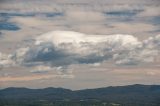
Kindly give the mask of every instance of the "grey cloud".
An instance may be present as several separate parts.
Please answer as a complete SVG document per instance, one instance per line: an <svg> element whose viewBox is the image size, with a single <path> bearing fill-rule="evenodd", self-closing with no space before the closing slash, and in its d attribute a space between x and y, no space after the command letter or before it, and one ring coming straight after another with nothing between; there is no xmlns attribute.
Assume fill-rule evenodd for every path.
<svg viewBox="0 0 160 106"><path fill-rule="evenodd" d="M130 35L115 35L103 36L101 40L97 35L92 35L94 37L89 37L89 39L86 37L91 36L91 35L87 35L83 34L81 35L77 35L80 33L72 32L62 31L54 32L55 31L43 35L39 37L43 39L36 39L36 43L26 49L23 48L17 51L12 57L12 59L16 61L19 64L26 66L33 67L31 66L44 65L54 67L65 67L69 65L76 64L89 64L100 63L104 61L113 61L114 64L121 65L139 65L147 63L153 63L156 56L158 56L160 48L160 36L158 35L152 38L147 39L142 42L139 41L134 37ZM39 42L41 43L36 44L38 40L44 40ZM67 41L67 36L69 35L69 41ZM62 36L62 38L56 38L60 36ZM17 54L20 52L21 50L21 54ZM72 34L73 33L74 34L70 36L71 33ZM66 35L64 36L64 38L62 34ZM94 42L94 41L98 41L99 42ZM75 40L77 39L78 41ZM94 39L93 41L91 40ZM59 43L56 42L58 41Z"/></svg>
<svg viewBox="0 0 160 106"><path fill-rule="evenodd" d="M26 60L26 62L33 61L50 61L60 59L65 57L65 53L62 52L58 50L57 51L53 44L49 43L43 43L41 44L36 46L32 48L30 48L30 49L26 54L25 62Z"/></svg>
<svg viewBox="0 0 160 106"><path fill-rule="evenodd" d="M121 34L113 35L89 35L82 33L67 31L52 31L45 34L40 35L33 40L31 45L27 46L24 45L18 49L13 53L8 55L0 52L0 68L11 67L17 66L24 67L30 70L31 73L49 73L50 71L54 71L60 75L65 75L70 74L68 68L73 65L94 65L98 63L100 66L103 62L107 63L111 63L112 65L117 67L122 66L132 66L134 67L147 65L155 62L155 58L159 56L160 52L160 35L154 36L156 37L151 37L143 41L140 41L135 37L131 35L125 35Z"/></svg>
<svg viewBox="0 0 160 106"><path fill-rule="evenodd" d="M87 64L92 63L101 62L106 59L105 57L111 58L107 53L107 56L101 56L95 53L91 53L87 55L83 56L74 53L74 50L72 54L72 48L70 49L70 53L69 53L62 49L57 48L50 42L46 42L48 43L41 43L40 45L36 45L30 48L25 54L23 58L23 61L20 61L23 63L21 63L22 65L31 66L31 63L33 66L39 64L44 64L49 65L54 67L63 66L74 64ZM63 46L64 44L66 48L71 45L65 44L64 42ZM15 58L15 60L20 58L18 57L13 57ZM93 48L93 45L91 45L90 48ZM71 44L73 45L75 44Z"/></svg>
<svg viewBox="0 0 160 106"><path fill-rule="evenodd" d="M72 30L87 33L105 34L122 33L126 33L145 36L151 34L156 34L158 33L154 31L158 29L159 29L158 20L159 13L158 0L142 0L140 1L136 0L132 1L128 0L118 1L106 0L98 1L97 3L97 0L78 1L62 0L64 1L53 0L55 4L51 3L53 2L48 0L42 1L43 0L30 1L32 0L27 1L19 0L14 0L10 1L9 0L2 2L0 5L0 16L7 18L10 17L13 22L17 23L18 27L21 26L20 28L22 29L26 27L29 28L33 29L34 26L37 30L41 29L45 31L43 32L46 32L52 28L60 30ZM146 29L141 31L137 30L135 32L134 27L129 25L134 24L132 23L137 24L147 25L144 29ZM114 25L118 23L121 23L126 25L127 28L129 28L127 31L120 26L121 27L117 26ZM148 24L149 26L154 25L154 28L147 28ZM51 26L45 29L44 26ZM27 26L23 25L27 23ZM99 30L94 30L98 28ZM41 24L42 21L42 26ZM104 25L109 25L107 26Z"/></svg>
<svg viewBox="0 0 160 106"><path fill-rule="evenodd" d="M114 57L116 61L116 64L125 64L123 65L127 64L127 65L129 64L138 65L142 63L153 63L157 55L158 56L160 52L160 35L156 35L158 36L148 38L148 39L143 41L141 46L138 47L133 50L127 52L123 52L123 54L119 54L113 55L116 57Z"/></svg>

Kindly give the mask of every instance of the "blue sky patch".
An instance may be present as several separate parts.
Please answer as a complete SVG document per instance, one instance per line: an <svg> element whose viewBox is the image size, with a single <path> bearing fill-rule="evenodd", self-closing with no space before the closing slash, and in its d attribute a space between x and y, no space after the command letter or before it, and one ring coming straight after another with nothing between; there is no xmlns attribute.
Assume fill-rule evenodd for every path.
<svg viewBox="0 0 160 106"><path fill-rule="evenodd" d="M50 17L61 16L64 14L62 13L56 12L58 13L0 13L0 17L6 18L10 18L15 16L24 17L32 17L40 14L44 15L43 14L47 17Z"/></svg>
<svg viewBox="0 0 160 106"><path fill-rule="evenodd" d="M125 10L123 11L116 11L106 12L107 15L114 16L126 16L130 17L134 16L143 10L136 10L128 11L130 10Z"/></svg>
<svg viewBox="0 0 160 106"><path fill-rule="evenodd" d="M151 21L154 25L160 25L160 16L156 16L152 18Z"/></svg>
<svg viewBox="0 0 160 106"><path fill-rule="evenodd" d="M18 26L13 23L7 22L0 22L0 30L6 30L15 31L20 29Z"/></svg>
<svg viewBox="0 0 160 106"><path fill-rule="evenodd" d="M63 13L45 13L46 17L52 17L59 16L63 16Z"/></svg>
<svg viewBox="0 0 160 106"><path fill-rule="evenodd" d="M35 16L35 14L33 13L0 13L0 17L6 17L7 18L15 16L24 16L22 17L31 16Z"/></svg>

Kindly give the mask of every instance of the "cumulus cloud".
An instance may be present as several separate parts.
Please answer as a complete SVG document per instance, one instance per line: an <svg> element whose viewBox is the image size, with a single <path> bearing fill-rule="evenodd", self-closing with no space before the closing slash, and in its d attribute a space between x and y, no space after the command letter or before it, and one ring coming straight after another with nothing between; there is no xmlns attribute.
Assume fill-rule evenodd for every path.
<svg viewBox="0 0 160 106"><path fill-rule="evenodd" d="M136 38L130 35L123 35L119 34L115 35L106 35L108 36L100 35L87 35L82 33L67 31L53 31L36 38L36 43L35 41L36 47L37 47L41 46L41 50L37 53L41 53L41 56L37 56L40 54L37 55L36 59L41 59L43 60L47 59L47 61L51 61L55 65L61 65L80 64L87 64L105 61L113 58L113 54L118 53L125 51L129 51L135 48L139 45L142 44ZM44 52L47 47L47 51L50 50L51 55L46 52L44 54ZM42 48L45 47L45 49ZM35 53L30 53L33 54Z"/></svg>
<svg viewBox="0 0 160 106"><path fill-rule="evenodd" d="M14 61L11 59L11 55L8 55L0 52L0 68L7 67L14 65Z"/></svg>
<svg viewBox="0 0 160 106"><path fill-rule="evenodd" d="M140 41L135 37L131 35L118 34L112 35L88 35L83 33L68 31L52 31L45 34L43 34L35 38L35 41L32 46L25 47L17 49L15 53L8 55L2 56L2 53L0 56L1 61L0 64L6 66L12 63L13 63L27 67L33 67L33 70L30 72L41 72L48 71L53 69L63 73L65 69L66 68L70 65L77 64L93 64L110 61L114 64L117 65L139 65L149 63L153 63L156 56L158 56L160 51L160 35L158 35L154 37L149 38L143 41Z"/></svg>
<svg viewBox="0 0 160 106"><path fill-rule="evenodd" d="M32 68L34 69L29 72L36 73L44 73L52 70L52 68L48 66L47 66L39 65L41 66L36 66Z"/></svg>
<svg viewBox="0 0 160 106"><path fill-rule="evenodd" d="M143 41L141 45L135 49L131 50L132 51L128 51L130 52L126 54L124 51L124 53L120 55L119 54L114 55L114 58L118 59L117 58L117 57L120 58L116 63L119 64L135 64L144 63L142 62L147 63L154 62L156 56L158 56L160 52L159 46L160 44L159 45L160 41L160 38L159 40L160 35L156 35L158 36L148 38L148 39Z"/></svg>

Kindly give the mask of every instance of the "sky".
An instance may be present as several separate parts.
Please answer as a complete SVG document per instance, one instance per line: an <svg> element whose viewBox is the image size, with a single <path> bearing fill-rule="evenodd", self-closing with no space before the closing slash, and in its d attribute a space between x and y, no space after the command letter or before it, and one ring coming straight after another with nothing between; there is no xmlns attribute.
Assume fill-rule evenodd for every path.
<svg viewBox="0 0 160 106"><path fill-rule="evenodd" d="M160 0L0 0L0 88L13 87L43 88L48 87L61 87L75 90L78 89L95 88L111 86L117 86L135 84L160 84L160 11Z"/></svg>

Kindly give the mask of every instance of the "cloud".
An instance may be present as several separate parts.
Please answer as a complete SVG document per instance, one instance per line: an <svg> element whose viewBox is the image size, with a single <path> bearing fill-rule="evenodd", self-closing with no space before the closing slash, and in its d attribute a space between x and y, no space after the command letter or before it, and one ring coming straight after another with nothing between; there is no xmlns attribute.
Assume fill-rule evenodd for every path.
<svg viewBox="0 0 160 106"><path fill-rule="evenodd" d="M6 67L10 67L10 66L14 65L14 61L11 59L11 55L8 55L0 52L0 68Z"/></svg>
<svg viewBox="0 0 160 106"><path fill-rule="evenodd" d="M116 32L120 31L119 32L129 33L133 32L131 33L135 33L139 32L140 33L155 30L153 29L157 29L157 27L151 24L144 23L140 23L132 22L130 24L126 23L118 22L111 25L115 26L114 27Z"/></svg>
<svg viewBox="0 0 160 106"><path fill-rule="evenodd" d="M61 78L74 78L74 76L72 75L52 75L46 74L48 75L39 75L25 76L15 76L17 77L10 76L5 76L0 78L0 82L12 82L16 81L17 82L28 81L41 80L53 78L58 78L56 77Z"/></svg>
<svg viewBox="0 0 160 106"><path fill-rule="evenodd" d="M5 66L14 63L21 66L29 67L33 67L33 70L30 72L42 72L52 70L52 68L56 68L56 70L62 70L59 72L64 72L66 67L66 70L68 66L75 64L93 64L110 61L114 64L117 65L122 65L127 66L134 65L132 66L139 65L143 65L147 63L153 63L155 59L155 57L159 55L160 48L160 35L158 35L154 37L149 38L143 41L140 41L135 37L131 35L115 34L117 35L88 35L83 33L68 31L52 31L45 34L40 35L35 38L35 42L30 46L17 49L13 54L2 56L2 53L1 56L1 65Z"/></svg>
<svg viewBox="0 0 160 106"><path fill-rule="evenodd" d="M160 11L160 7L157 5L158 6L153 6L145 7L144 11L139 14L138 16L141 17L147 17L160 16L159 9Z"/></svg>
<svg viewBox="0 0 160 106"><path fill-rule="evenodd" d="M107 83L107 85L113 84L129 84L130 79L140 78L142 82L155 82L159 83L158 71L160 62L159 35L157 35L159 32L159 0L103 0L98 1L96 0L26 0L4 0L0 2L0 23L3 29L0 33L0 59L0 70L1 80L5 81L4 85L19 85L20 83L24 86L31 85L31 87L36 86L50 86L63 85L80 87L82 82L83 87L99 86ZM66 79L64 83L61 78L74 77L73 73L76 77L75 81ZM115 69L120 72L123 77L119 77L121 74L108 74ZM36 84L44 78L48 79L45 84ZM157 67L157 72L150 72L152 69ZM148 73L140 74L146 69L148 69ZM9 76L2 76L7 72ZM123 67L128 69L119 69ZM123 70L127 73L126 74L122 72ZM48 74L52 75L47 78ZM89 78L89 82L85 79ZM122 82L118 80L122 78ZM140 66L140 69L135 69ZM18 28L17 31L13 29ZM131 74L127 77L129 72ZM154 77L147 77L151 75ZM43 75L47 73L47 76ZM55 84L56 81L59 84ZM55 76L57 77L52 80ZM97 76L96 78L92 76ZM138 83L133 81L131 82Z"/></svg>
<svg viewBox="0 0 160 106"><path fill-rule="evenodd" d="M120 55L119 54L114 55L116 59L119 58L116 62L118 64L137 64L145 62L147 63L151 63L155 61L155 57L157 57L158 56L160 52L160 47L159 49L160 43L160 35L156 35L158 36L148 38L148 39L143 41L142 43L143 44L139 46L141 47L138 47L135 49L126 54L124 51L124 53Z"/></svg>
<svg viewBox="0 0 160 106"><path fill-rule="evenodd" d="M91 11L78 10L74 11L76 10L72 11L74 10L70 11L72 10L68 11L67 10L65 14L67 19L67 20L73 23L76 22L78 22L80 24L84 23L97 22L101 22L105 20L105 15L103 13L99 12Z"/></svg>
<svg viewBox="0 0 160 106"><path fill-rule="evenodd" d="M52 70L54 69L48 66L39 65L41 66L36 66L32 68L34 69L29 72L33 73L44 73Z"/></svg>
<svg viewBox="0 0 160 106"><path fill-rule="evenodd" d="M42 49L38 49L41 50L37 53L35 54L38 54L36 58L37 59L51 61L55 64L58 63L58 65L62 65L79 64L87 64L100 62L111 59L114 53L119 52L117 53L124 51L124 50L129 51L132 49L133 49L138 45L140 45L140 42L134 37L130 35L120 35L122 34L103 36L105 35L87 35L82 33L66 31L55 31L48 33L41 36L36 39L36 47L40 48L39 47L40 44L41 48ZM50 50L50 52L44 52L47 47L47 51ZM42 53L40 57L38 53ZM60 61L61 59L60 63L59 64L59 59ZM42 48L44 47L45 49ZM30 53L33 54L35 53ZM47 54L50 53L52 54Z"/></svg>
<svg viewBox="0 0 160 106"><path fill-rule="evenodd" d="M14 22L20 25L23 25L29 27L35 27L45 25L52 25L50 21L46 20L42 19L44 18L36 17L14 17L9 20L13 22Z"/></svg>
<svg viewBox="0 0 160 106"><path fill-rule="evenodd" d="M84 1L64 0L62 1L54 0L54 4L50 0L41 1L43 0L30 1L32 0L27 1L21 0L11 0L13 1L6 0L0 4L1 16L8 19L7 23L16 23L17 27L20 27L20 31L24 30L24 34L31 32L43 32L41 33L47 32L53 29L56 30L72 30L85 33L102 34L126 33L133 35L143 35L141 36L155 35L158 33L159 25L154 23L158 23L158 16L159 10L158 6L159 0L145 0L137 1L139 0L131 1L127 0L119 1L103 0L99 2L95 0ZM144 28L138 28L135 26L142 27ZM19 32L19 30L16 31Z"/></svg>
<svg viewBox="0 0 160 106"><path fill-rule="evenodd" d="M141 7L145 5L154 5L159 3L159 1L157 0L140 0L142 1L136 0L132 1L128 0L123 0L119 1L115 0L102 0L98 2L96 1L98 0L83 0L79 1L71 0L60 0L62 1L57 0L44 0L46 1L40 0L33 0L35 1L27 0L29 1L21 0L15 0L9 1L11 0L4 0L6 1L1 1L0 8L1 12L3 10L10 11L27 12L48 12L65 11L67 9L71 9L75 10L80 9L95 9L97 8L98 10L103 9L111 9L111 6L114 10L116 9L120 10L121 9L129 9L134 8L132 7L138 8L138 6L134 6L136 5L140 5L139 7ZM54 5L52 2L54 1Z"/></svg>
<svg viewBox="0 0 160 106"><path fill-rule="evenodd" d="M151 49L153 48L157 50L160 50L160 34L154 37L150 37L146 40L144 40L144 44L146 48Z"/></svg>

